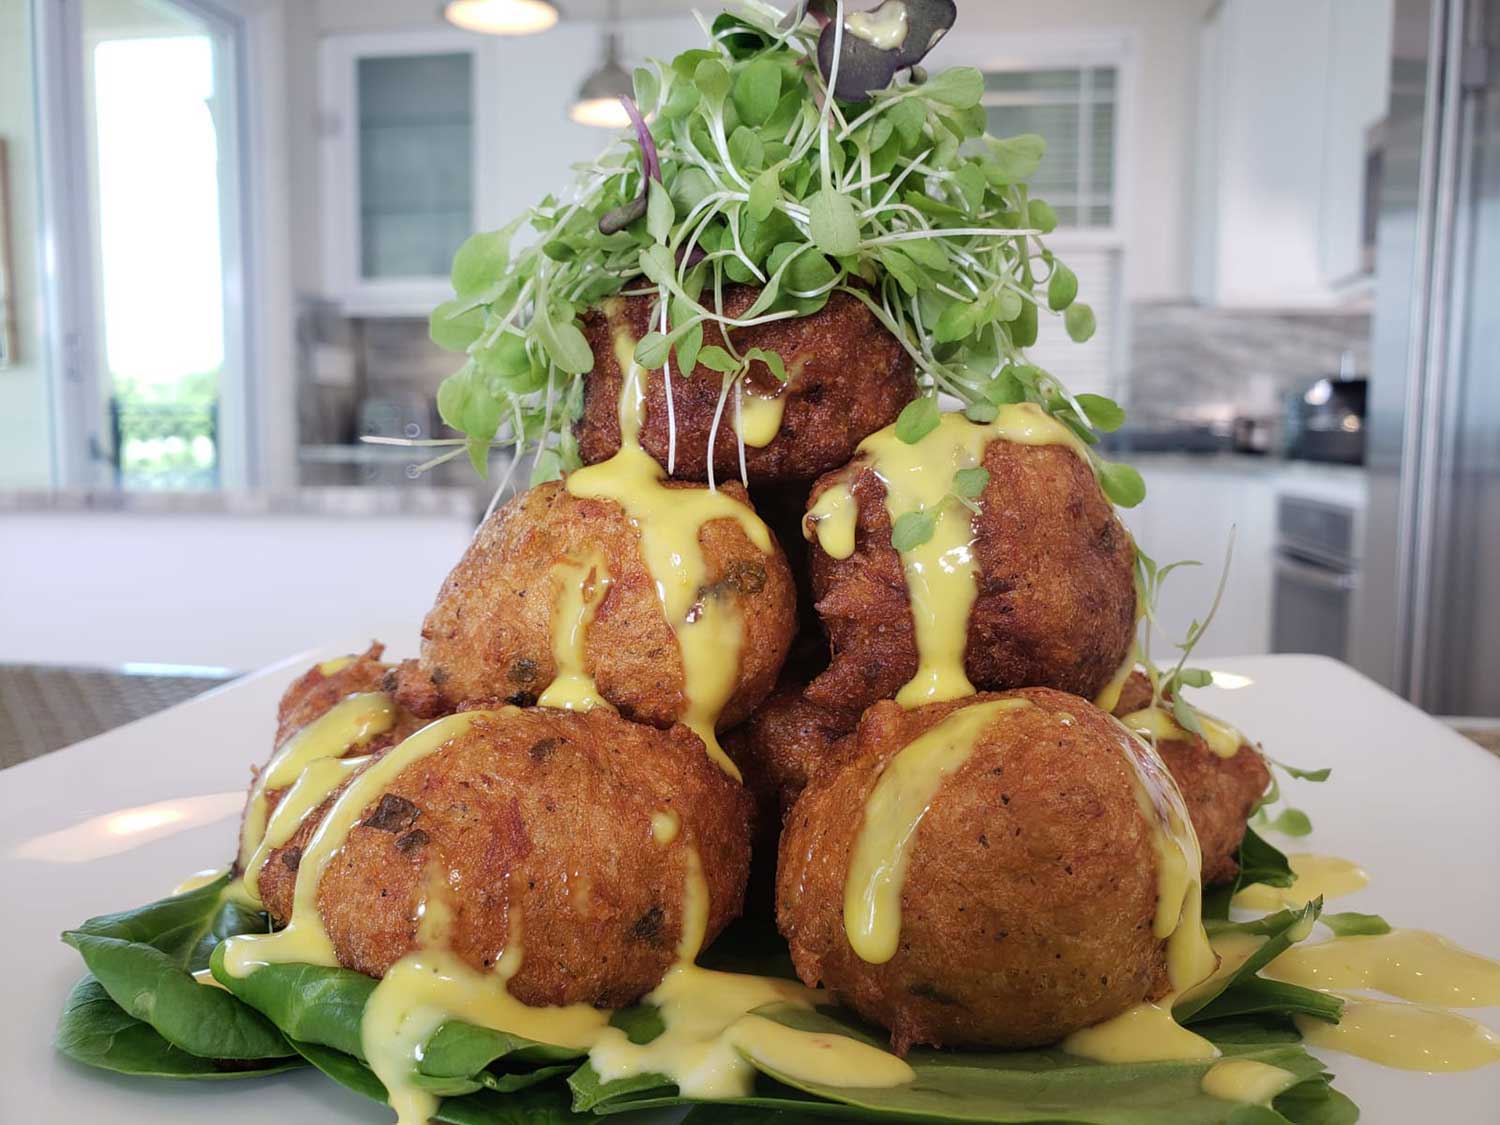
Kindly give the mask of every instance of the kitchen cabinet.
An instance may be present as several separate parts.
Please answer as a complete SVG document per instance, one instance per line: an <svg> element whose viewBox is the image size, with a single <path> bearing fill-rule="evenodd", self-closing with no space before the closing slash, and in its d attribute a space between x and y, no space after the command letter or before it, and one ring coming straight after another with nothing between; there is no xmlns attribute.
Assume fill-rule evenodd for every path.
<svg viewBox="0 0 1500 1125"><path fill-rule="evenodd" d="M1360 295L1367 287L1362 275L1367 135L1387 113L1392 23L1392 0L1224 0L1202 28L1194 264L1194 294L1203 303L1251 307L1325 307Z"/></svg>
<svg viewBox="0 0 1500 1125"><path fill-rule="evenodd" d="M492 188L498 178L495 146L485 140L495 134L499 114L498 77L493 46L473 35L440 29L431 31L333 36L323 42L320 62L322 114L321 159L324 286L350 315L424 315L449 294L448 275L452 254L471 232L500 224Z"/></svg>

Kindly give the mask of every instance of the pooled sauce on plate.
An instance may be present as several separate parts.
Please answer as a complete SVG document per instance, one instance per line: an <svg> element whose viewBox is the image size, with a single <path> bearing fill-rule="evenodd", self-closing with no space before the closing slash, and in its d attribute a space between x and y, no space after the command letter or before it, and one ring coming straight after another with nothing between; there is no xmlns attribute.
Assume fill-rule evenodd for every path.
<svg viewBox="0 0 1500 1125"><path fill-rule="evenodd" d="M1352 894L1368 885L1369 877L1356 863L1336 857L1307 854L1291 854L1286 857L1296 877L1291 887L1274 887L1261 883L1252 884L1239 891L1232 900L1235 907L1256 911L1273 911L1285 908L1298 907L1320 896L1327 901Z"/></svg>

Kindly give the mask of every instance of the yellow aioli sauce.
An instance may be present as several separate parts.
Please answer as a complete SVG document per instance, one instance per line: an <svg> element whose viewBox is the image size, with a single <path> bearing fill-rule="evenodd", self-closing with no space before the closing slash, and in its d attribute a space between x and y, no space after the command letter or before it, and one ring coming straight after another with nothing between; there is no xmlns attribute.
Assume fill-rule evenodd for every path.
<svg viewBox="0 0 1500 1125"><path fill-rule="evenodd" d="M983 731L1002 714L1032 706L1026 699L1009 699L976 704L956 711L897 752L886 764L865 803L862 822L855 842L846 881L843 911L845 930L851 947L862 960L876 965L890 961L899 948L902 892L917 831L943 783L969 760Z"/></svg>
<svg viewBox="0 0 1500 1125"><path fill-rule="evenodd" d="M845 1036L814 1033L796 1029L750 1013L729 1026L725 1036L727 1043L740 1053L784 1077L797 1081L850 1088L890 1088L915 1081L916 1073L905 1061L886 1051Z"/></svg>
<svg viewBox="0 0 1500 1125"><path fill-rule="evenodd" d="M492 972L478 972L447 949L452 917L440 874L429 870L423 902L419 908L418 950L400 959L387 972L368 999L361 1020L361 1050L373 1073L381 1080L400 1125L424 1125L438 1111L440 1098L414 1084L425 1044L447 1020L456 1020L554 1045L586 1050L608 1020L608 1013L585 1005L528 1007L509 994L508 983L520 969L523 955L522 924L519 913L510 913L507 943Z"/></svg>
<svg viewBox="0 0 1500 1125"><path fill-rule="evenodd" d="M339 964L317 905L318 886L329 863L341 851L349 833L367 809L404 770L436 752L467 731L477 719L496 712L471 711L440 719L416 732L356 776L335 801L303 851L297 873L291 918L284 930L271 934L250 934L231 937L224 944L224 964L228 973L241 978L266 963L301 963L333 967Z"/></svg>
<svg viewBox="0 0 1500 1125"><path fill-rule="evenodd" d="M323 758L310 762L294 782L283 794L274 811L258 846L245 866L241 881L246 898L254 902L260 902L259 879L271 851L287 843L311 814L350 777L370 762L369 755L347 758Z"/></svg>
<svg viewBox="0 0 1500 1125"><path fill-rule="evenodd" d="M1112 713L1117 705L1125 687L1139 660L1139 642L1133 639L1124 660L1111 679L1098 694L1094 700L1095 705L1107 713ZM1138 629L1141 616L1140 603L1138 598L1136 626Z"/></svg>
<svg viewBox="0 0 1500 1125"><path fill-rule="evenodd" d="M1139 1062L1217 1057L1220 1052L1211 1042L1179 1026L1172 1017L1172 1007L1178 997L1215 974L1217 957L1202 924L1201 853L1183 797L1154 748L1120 725L1122 748L1134 768L1138 804L1153 829L1153 846L1157 856L1158 896L1152 934L1166 941L1166 956L1170 993L1157 1001L1140 1003L1118 1016L1067 1036L1060 1046L1069 1053L1103 1062Z"/></svg>
<svg viewBox="0 0 1500 1125"><path fill-rule="evenodd" d="M1399 929L1383 935L1349 936L1289 949L1267 967L1266 975L1304 987L1327 990L1347 989L1377 991L1406 1000L1446 1007L1479 1007L1500 1006L1500 962L1463 949L1437 934L1424 931Z"/></svg>
<svg viewBox="0 0 1500 1125"><path fill-rule="evenodd" d="M774 397L765 396L745 388L740 393L738 424L737 428L741 439L747 447L764 448L772 442L780 431L786 407L787 392L783 391Z"/></svg>
<svg viewBox="0 0 1500 1125"><path fill-rule="evenodd" d="M318 666L319 673L326 677L334 675L352 665L357 658L351 654L321 662Z"/></svg>
<svg viewBox="0 0 1500 1125"><path fill-rule="evenodd" d="M1369 884L1369 875L1354 862L1335 857L1298 853L1287 857L1295 876L1293 886L1282 888L1257 883L1245 887L1233 897L1232 905L1246 910L1269 911L1301 906L1319 896L1327 901L1352 894Z"/></svg>
<svg viewBox="0 0 1500 1125"><path fill-rule="evenodd" d="M268 849L263 847L268 828L268 808L267 793L292 786L313 763L326 759L339 759L354 748L393 728L397 719L397 707L392 697L383 693L360 693L341 700L316 720L296 732L279 748L267 766L256 778L242 826L237 865L245 877L245 889L255 902L259 865L254 861L259 850L261 864ZM309 807L322 803L320 798Z"/></svg>
<svg viewBox="0 0 1500 1125"><path fill-rule="evenodd" d="M613 711L612 706L599 695L595 682L586 665L586 636L599 607L609 592L612 581L601 558L594 556L581 563L564 563L553 569L561 584L561 593L555 604L553 615L553 655L557 670L553 680L537 700L540 707L585 712L601 706Z"/></svg>
<svg viewBox="0 0 1500 1125"><path fill-rule="evenodd" d="M860 444L858 457L873 470L886 489L886 506L893 526L904 515L921 511L935 513L935 528L928 541L901 553L918 652L918 672L895 697L906 708L964 697L975 692L963 668L970 614L976 597L973 519L970 509L948 497L957 471L981 466L985 446L998 439L1028 445L1065 444L1089 464L1086 450L1075 435L1033 403L1002 406L995 420L987 424L972 423L959 413L943 413L937 426L914 445L897 438L894 425L872 434ZM803 525L829 556L846 559L853 551L857 504L852 494L851 479L826 490Z"/></svg>
<svg viewBox="0 0 1500 1125"><path fill-rule="evenodd" d="M215 987L228 991L223 984L214 978L210 969L205 968L196 971L191 974L195 982L206 987Z"/></svg>
<svg viewBox="0 0 1500 1125"><path fill-rule="evenodd" d="M1500 1035L1468 1018L1449 1011L1413 1004L1346 996L1339 1024L1333 1024L1303 1016L1295 1017L1296 1026L1308 1045L1349 1054L1389 1067L1434 1072L1450 1072L1468 1070L1500 1062Z"/></svg>
<svg viewBox="0 0 1500 1125"><path fill-rule="evenodd" d="M221 878L226 872L224 868L216 868L196 872L180 882L171 891L172 896L182 895L201 888Z"/></svg>
<svg viewBox="0 0 1500 1125"><path fill-rule="evenodd" d="M615 328L616 359L625 375L619 410L621 435L620 451L604 462L572 472L565 483L570 493L578 498L611 500L620 505L639 534L641 555L681 652L685 705L680 720L702 739L711 758L728 774L739 781L739 771L720 747L715 734L716 721L737 685L743 626L737 608L726 600L701 594L709 584L708 568L698 536L706 523L722 519L734 520L757 548L769 555L775 544L768 529L751 508L718 491L701 488L667 489L664 470L638 443L645 410L645 373L634 361L634 341L624 328ZM612 323L618 318L619 302L604 305Z"/></svg>
<svg viewBox="0 0 1500 1125"><path fill-rule="evenodd" d="M1297 1083L1300 1079L1291 1072L1259 1061L1246 1059L1229 1059L1216 1064L1207 1071L1201 1081L1201 1089L1209 1096L1232 1102L1269 1106L1275 1097Z"/></svg>
<svg viewBox="0 0 1500 1125"><path fill-rule="evenodd" d="M1157 741L1192 741L1195 736L1178 725L1169 709L1151 707L1128 714L1121 720L1128 727ZM1204 731L1204 740L1211 751L1220 758L1227 759L1234 757L1242 746L1250 741L1235 728L1220 720L1199 711L1198 716Z"/></svg>
<svg viewBox="0 0 1500 1125"><path fill-rule="evenodd" d="M879 50L890 50L898 48L904 43L908 33L908 12L905 4L899 0L888 0L876 10L851 12L845 19L845 28L852 35L869 43Z"/></svg>
<svg viewBox="0 0 1500 1125"><path fill-rule="evenodd" d="M680 830L680 818L675 812L666 811L653 814L651 821L651 828L653 839L659 844L666 847L676 840Z"/></svg>

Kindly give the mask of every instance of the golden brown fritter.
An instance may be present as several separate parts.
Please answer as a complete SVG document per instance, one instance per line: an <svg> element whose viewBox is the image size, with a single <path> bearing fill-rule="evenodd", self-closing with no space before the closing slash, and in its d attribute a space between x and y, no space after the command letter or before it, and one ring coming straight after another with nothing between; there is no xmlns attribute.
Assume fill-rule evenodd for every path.
<svg viewBox="0 0 1500 1125"><path fill-rule="evenodd" d="M1269 785L1272 777L1263 756L1246 741L1232 757L1224 758L1213 752L1203 738L1190 734L1186 739L1159 739L1157 749L1178 784L1188 808L1200 845L1203 862L1202 879L1207 886L1231 881L1238 874L1237 854L1249 816ZM1135 671L1128 680L1114 713L1121 717L1151 706L1151 686L1142 672Z"/></svg>
<svg viewBox="0 0 1500 1125"><path fill-rule="evenodd" d="M1087 465L1066 446L1020 444L998 439L987 446L982 464L991 473L974 520L977 596L970 618L965 665L968 677L979 691L1045 685L1092 699L1120 667L1135 631L1136 596L1133 575L1133 543ZM811 503L830 487L850 480L858 503L856 549L849 559L835 560L815 545L812 554L813 590L834 654L831 666L808 687L808 699L856 717L874 701L893 697L917 671L918 656L902 562L892 543L884 485L867 462L858 460L815 484Z"/></svg>
<svg viewBox="0 0 1500 1125"><path fill-rule="evenodd" d="M819 313L732 331L734 347L742 354L755 347L780 355L789 378L783 388L760 362L751 367L756 389L769 393L779 387L787 402L780 430L768 446L744 449L750 482L808 481L848 460L862 439L894 421L916 392L911 358L856 297L835 292ZM626 328L633 342L659 326L649 322L656 301L639 295L610 302L614 317L598 308L583 316L583 329L594 352L594 367L587 380L583 413L575 428L584 463L603 461L618 451L620 440L618 405L623 380L614 333ZM700 364L688 377L676 369L673 353L672 397L677 439L673 476L686 480L706 480L709 442L724 377ZM665 380L659 369L650 373L641 443L663 467L668 462L669 426ZM716 479L738 479L740 467L732 398L724 408L714 445ZM751 305L759 291L751 286L731 286L724 293L725 315L736 317ZM717 325L706 330L705 345L725 344Z"/></svg>
<svg viewBox="0 0 1500 1125"><path fill-rule="evenodd" d="M785 680L745 723L725 737L724 746L742 772L746 784L779 823L781 813L794 803L813 773L837 757L840 741L854 729L846 720L845 713L820 706L805 698L805 684Z"/></svg>
<svg viewBox="0 0 1500 1125"><path fill-rule="evenodd" d="M906 709L886 701L873 706L859 724L849 759L815 774L786 819L778 875L778 925L788 940L799 975L809 985L819 981L859 1014L890 1029L896 1051L918 1044L1019 1048L1047 1044L1167 991L1164 944L1152 935L1158 888L1153 833L1138 804L1129 739L1113 720L1083 699L1042 688ZM859 959L847 941L842 908L847 877L866 802L889 761L919 736L964 706L1002 698L1025 698L1032 706L1001 714L988 724L967 761L946 779L916 830L901 899L900 945L892 960L878 966Z"/></svg>
<svg viewBox="0 0 1500 1125"><path fill-rule="evenodd" d="M573 498L562 484L553 481L517 496L489 518L446 581L423 625L420 669L450 704L477 699L505 700L523 705L535 702L557 674L553 643L554 618L565 581L578 581L576 568L597 557L612 581L585 634L585 667L594 677L599 694L631 719L665 728L684 715L682 657L641 554L638 532L614 501ZM721 716L721 729L743 720L773 688L795 630L794 584L779 545L768 554L759 550L732 519L705 523L699 534L710 580L702 596L729 599L739 612L744 629L736 687ZM743 489L732 483L721 491L745 503ZM575 568L571 575L554 573L561 563ZM668 487L688 489L699 485L668 483Z"/></svg>
<svg viewBox="0 0 1500 1125"><path fill-rule="evenodd" d="M294 733L320 717L343 699L353 694L392 691L391 666L381 661L385 645L373 641L364 653L350 657L347 664L331 661L315 665L290 685L279 701L277 719L278 726L275 743L278 748ZM394 740L402 739L420 724L415 715L402 714Z"/></svg>
<svg viewBox="0 0 1500 1125"><path fill-rule="evenodd" d="M378 977L415 946L418 906L435 886L446 886L453 918L449 936L453 953L478 970L490 969L506 946L516 912L523 946L522 967L508 985L513 996L531 1006L581 1002L609 1008L630 1005L656 985L673 961L681 931L693 850L700 858L709 899L708 942L740 912L749 858L750 795L709 762L698 739L681 725L664 732L629 722L600 709L585 713L507 708L480 716L470 730L405 770L368 808L323 876L316 900L341 964ZM321 811L269 857L259 885L268 910L280 922L288 917L300 854L323 815ZM652 817L674 812L681 822L676 838L663 844L653 836Z"/></svg>
<svg viewBox="0 0 1500 1125"><path fill-rule="evenodd" d="M313 666L286 689L278 704L278 727L272 757L295 734L321 717L341 701L352 695L393 691L392 668L380 660L385 646L373 641L368 649L341 666L329 661ZM425 724L426 719L400 704L398 699L396 723L391 729L349 749L344 757L377 753L401 741ZM284 787L266 791L266 816L272 815L285 792Z"/></svg>

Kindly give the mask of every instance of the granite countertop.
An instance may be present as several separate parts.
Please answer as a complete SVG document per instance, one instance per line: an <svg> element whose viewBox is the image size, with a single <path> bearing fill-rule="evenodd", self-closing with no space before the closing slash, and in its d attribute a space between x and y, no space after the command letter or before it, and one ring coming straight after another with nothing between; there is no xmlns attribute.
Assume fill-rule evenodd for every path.
<svg viewBox="0 0 1500 1125"><path fill-rule="evenodd" d="M389 487L349 487L308 487L280 490L128 491L111 489L84 489L17 491L0 491L0 516L9 513L121 513L151 515L205 514L239 516L302 515L338 518L364 518L398 516L448 517L477 522L490 498L479 488Z"/></svg>

